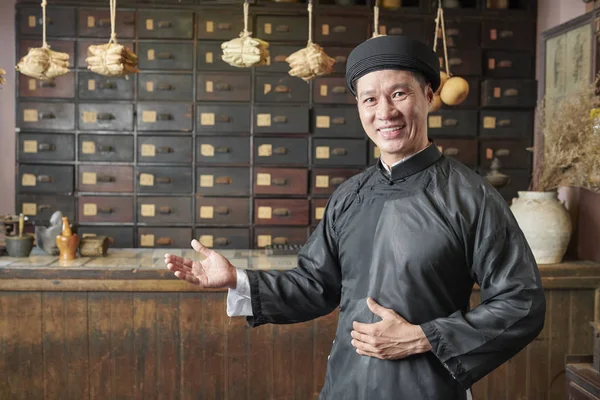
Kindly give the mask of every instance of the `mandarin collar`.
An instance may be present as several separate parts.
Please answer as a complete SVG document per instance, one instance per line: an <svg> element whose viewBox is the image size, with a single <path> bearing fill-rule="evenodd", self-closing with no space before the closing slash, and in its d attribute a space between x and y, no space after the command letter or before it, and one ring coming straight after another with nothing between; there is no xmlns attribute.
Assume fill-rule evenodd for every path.
<svg viewBox="0 0 600 400"><path fill-rule="evenodd" d="M427 168L436 162L442 155L437 146L432 142L427 148L414 155L408 159L396 165L391 168L391 177L383 165L381 159L378 159L377 164L377 168L388 180L393 181L404 179Z"/></svg>

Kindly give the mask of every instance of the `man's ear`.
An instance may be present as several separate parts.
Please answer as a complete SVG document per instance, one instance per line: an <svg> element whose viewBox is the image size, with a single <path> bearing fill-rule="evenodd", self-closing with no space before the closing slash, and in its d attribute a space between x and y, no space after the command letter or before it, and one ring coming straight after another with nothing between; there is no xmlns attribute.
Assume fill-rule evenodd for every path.
<svg viewBox="0 0 600 400"><path fill-rule="evenodd" d="M427 97L428 103L430 106L433 102L434 98L434 93L431 86L431 83L427 83L425 90L426 97Z"/></svg>

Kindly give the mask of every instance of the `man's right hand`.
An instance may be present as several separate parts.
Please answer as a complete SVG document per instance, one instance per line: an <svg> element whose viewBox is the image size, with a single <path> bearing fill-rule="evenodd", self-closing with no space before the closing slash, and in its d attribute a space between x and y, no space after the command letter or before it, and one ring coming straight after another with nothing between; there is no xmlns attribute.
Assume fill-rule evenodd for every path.
<svg viewBox="0 0 600 400"><path fill-rule="evenodd" d="M190 283L198 285L204 288L228 288L235 289L237 282L237 272L234 266L224 257L217 252L202 245L197 240L193 240L191 244L195 251L207 257L201 261L196 261L170 254L165 254L165 261L167 268L175 273L175 276Z"/></svg>

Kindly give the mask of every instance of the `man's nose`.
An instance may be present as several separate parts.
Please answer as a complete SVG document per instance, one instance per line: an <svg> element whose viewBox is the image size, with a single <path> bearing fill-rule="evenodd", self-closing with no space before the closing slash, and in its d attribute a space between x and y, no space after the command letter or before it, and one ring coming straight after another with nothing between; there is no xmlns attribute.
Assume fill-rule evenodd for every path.
<svg viewBox="0 0 600 400"><path fill-rule="evenodd" d="M377 105L376 114L376 118L380 120L388 120L396 116L399 112L390 99L385 98L379 101Z"/></svg>

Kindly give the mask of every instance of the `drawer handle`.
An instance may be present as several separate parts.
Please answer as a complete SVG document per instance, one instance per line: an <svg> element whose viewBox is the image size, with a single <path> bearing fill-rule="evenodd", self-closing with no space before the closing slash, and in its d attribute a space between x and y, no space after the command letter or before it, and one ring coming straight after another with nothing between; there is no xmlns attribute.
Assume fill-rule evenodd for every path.
<svg viewBox="0 0 600 400"><path fill-rule="evenodd" d="M451 28L446 30L446 34L449 36L456 36L460 34L460 30L457 28Z"/></svg>
<svg viewBox="0 0 600 400"><path fill-rule="evenodd" d="M214 210L216 214L222 215L226 215L230 214L230 209L227 207L223 206L221 207L216 207Z"/></svg>
<svg viewBox="0 0 600 400"><path fill-rule="evenodd" d="M511 120L501 120L498 122L498 126L501 127L510 127L512 124Z"/></svg>
<svg viewBox="0 0 600 400"><path fill-rule="evenodd" d="M232 88L231 85L230 85L226 83L217 83L215 86L215 90L218 91L231 91Z"/></svg>
<svg viewBox="0 0 600 400"><path fill-rule="evenodd" d="M163 147L159 147L157 150L158 153L163 153L161 154L170 153L174 153L174 151L171 147L165 146Z"/></svg>
<svg viewBox="0 0 600 400"><path fill-rule="evenodd" d="M56 117L53 113L49 112L43 112L39 114L40 119L56 119Z"/></svg>
<svg viewBox="0 0 600 400"><path fill-rule="evenodd" d="M39 87L42 88L54 88L56 87L56 83L53 81L39 81Z"/></svg>
<svg viewBox="0 0 600 400"><path fill-rule="evenodd" d="M273 153L279 155L283 155L288 153L288 149L284 147L280 146L281 147L276 147L273 151Z"/></svg>
<svg viewBox="0 0 600 400"><path fill-rule="evenodd" d="M157 179L156 177L156 182L160 184L170 184L172 181L173 180L169 177L158 177Z"/></svg>
<svg viewBox="0 0 600 400"><path fill-rule="evenodd" d="M169 84L160 84L160 82L157 86L157 90L160 91L171 91L175 90L174 86L173 86Z"/></svg>
<svg viewBox="0 0 600 400"><path fill-rule="evenodd" d="M460 151L456 148L448 148L443 151L443 153L444 155L449 156L455 156L459 155Z"/></svg>
<svg viewBox="0 0 600 400"><path fill-rule="evenodd" d="M272 239L272 244L281 245L287 245L288 243L288 238L286 237L276 237Z"/></svg>
<svg viewBox="0 0 600 400"><path fill-rule="evenodd" d="M42 205L38 205L38 211L42 211L47 209L51 209L51 205L45 204L40 204Z"/></svg>
<svg viewBox="0 0 600 400"><path fill-rule="evenodd" d="M287 183L287 179L283 178L274 178L276 179L272 179L272 184L275 186L285 186Z"/></svg>
<svg viewBox="0 0 600 400"><path fill-rule="evenodd" d="M510 30L502 30L499 35L501 39L502 38L509 38L514 36L514 32Z"/></svg>
<svg viewBox="0 0 600 400"><path fill-rule="evenodd" d="M494 152L495 156L500 157L505 157L510 155L511 151L508 149L499 149Z"/></svg>
<svg viewBox="0 0 600 400"><path fill-rule="evenodd" d="M463 64L463 62L461 58L453 57L455 58L450 58L448 62L450 66L458 66Z"/></svg>
<svg viewBox="0 0 600 400"><path fill-rule="evenodd" d="M403 28L401 27L393 27L388 30L388 34L393 35L402 35L403 33Z"/></svg>
<svg viewBox="0 0 600 400"><path fill-rule="evenodd" d="M344 148L334 148L331 152L332 155L337 156L342 156L347 155L347 150Z"/></svg>
<svg viewBox="0 0 600 400"><path fill-rule="evenodd" d="M222 185L229 185L232 183L232 179L230 177L226 176L221 176L223 177L217 177L215 180L215 184Z"/></svg>
<svg viewBox="0 0 600 400"><path fill-rule="evenodd" d="M338 63L345 63L347 61L347 57L345 56L335 56L334 58L337 64Z"/></svg>
<svg viewBox="0 0 600 400"><path fill-rule="evenodd" d="M285 33L290 31L290 29L288 25L277 25L275 29L275 31L281 33Z"/></svg>
<svg viewBox="0 0 600 400"><path fill-rule="evenodd" d="M346 33L347 31L348 30L346 26L342 25L338 25L333 28L333 32L336 33Z"/></svg>
<svg viewBox="0 0 600 400"><path fill-rule="evenodd" d="M514 89L508 89L504 91L504 96L509 97L515 97L519 95L519 93L518 89Z"/></svg>
<svg viewBox="0 0 600 400"><path fill-rule="evenodd" d="M170 207L166 206L160 206L158 212L162 215L168 215L172 213L172 209Z"/></svg>
<svg viewBox="0 0 600 400"><path fill-rule="evenodd" d="M104 82L99 85L98 85L101 90L116 90L117 88L117 84L114 82L107 81L105 82Z"/></svg>
<svg viewBox="0 0 600 400"><path fill-rule="evenodd" d="M51 176L47 175L40 175L37 177L37 181L43 183L49 183L53 182L53 178Z"/></svg>
<svg viewBox="0 0 600 400"><path fill-rule="evenodd" d="M443 121L443 125L449 127L455 127L459 125L459 121L455 119L449 118L450 119L446 119Z"/></svg>
<svg viewBox="0 0 600 400"><path fill-rule="evenodd" d="M513 64L512 61L508 60L503 60L499 62L498 63L498 68L512 68Z"/></svg>
<svg viewBox="0 0 600 400"><path fill-rule="evenodd" d="M105 175L101 175L96 178L97 182L101 182L106 183L115 182L116 180L116 178L111 176Z"/></svg>
<svg viewBox="0 0 600 400"><path fill-rule="evenodd" d="M343 183L346 179L343 177L335 177L331 179L330 182L332 185L337 186Z"/></svg>
<svg viewBox="0 0 600 400"><path fill-rule="evenodd" d="M103 214L109 214L113 213L113 209L110 207L99 207L101 208L97 208L97 212Z"/></svg>
<svg viewBox="0 0 600 400"><path fill-rule="evenodd" d="M215 153L223 154L226 153L230 153L231 151L232 150L228 147L222 146L220 147L216 147L214 151L215 151Z"/></svg>
<svg viewBox="0 0 600 400"><path fill-rule="evenodd" d="M99 147L99 151L102 153L106 153L113 152L114 150L112 146L110 145L103 145Z"/></svg>
<svg viewBox="0 0 600 400"><path fill-rule="evenodd" d="M173 115L168 113L161 113L163 114L158 114L157 119L157 120L162 121L170 121L174 120Z"/></svg>
<svg viewBox="0 0 600 400"><path fill-rule="evenodd" d="M230 244L231 243L229 239L226 237L218 237L214 239L213 244L221 246L225 246Z"/></svg>
<svg viewBox="0 0 600 400"><path fill-rule="evenodd" d="M38 150L41 151L53 152L55 149L55 148L54 144L42 143L41 142L38 146Z"/></svg>
<svg viewBox="0 0 600 400"><path fill-rule="evenodd" d="M276 116L273 118L273 122L277 124L283 124L287 123L288 118L285 116Z"/></svg>
<svg viewBox="0 0 600 400"><path fill-rule="evenodd" d="M344 117L335 117L337 118L333 118L331 122L334 125L344 125L346 122Z"/></svg>
<svg viewBox="0 0 600 400"><path fill-rule="evenodd" d="M109 26L110 24L110 19L106 18L104 19L99 19L97 25L97 26L101 27L105 26Z"/></svg>
<svg viewBox="0 0 600 400"><path fill-rule="evenodd" d="M156 59L163 60L175 59L174 58L174 57L171 53L165 52L161 53L156 54Z"/></svg>
<svg viewBox="0 0 600 400"><path fill-rule="evenodd" d="M286 62L287 56L285 55L278 55L274 57L274 61L278 63L281 63Z"/></svg>
<svg viewBox="0 0 600 400"><path fill-rule="evenodd" d="M227 115L217 115L215 118L215 122L218 123L227 123L231 122L231 117Z"/></svg>
<svg viewBox="0 0 600 400"><path fill-rule="evenodd" d="M332 91L333 94L346 94L347 92L347 90L345 86L337 86L333 88Z"/></svg>
<svg viewBox="0 0 600 400"><path fill-rule="evenodd" d="M167 237L161 237L156 240L156 244L161 245L170 245L174 242L173 241L171 238Z"/></svg>
<svg viewBox="0 0 600 400"><path fill-rule="evenodd" d="M171 21L159 21L157 25L159 29L167 29L172 27L172 25Z"/></svg>
<svg viewBox="0 0 600 400"><path fill-rule="evenodd" d="M277 93L290 93L291 91L287 86L283 85L277 85L274 90Z"/></svg>
<svg viewBox="0 0 600 400"><path fill-rule="evenodd" d="M109 113L102 113L97 115L97 120L104 121L109 121L117 119L111 114Z"/></svg>
<svg viewBox="0 0 600 400"><path fill-rule="evenodd" d="M289 209L283 208L275 208L272 213L274 215L280 217L289 216L291 213Z"/></svg>
<svg viewBox="0 0 600 400"><path fill-rule="evenodd" d="M232 26L230 23L229 23L222 22L217 24L217 30L222 31L230 31Z"/></svg>

